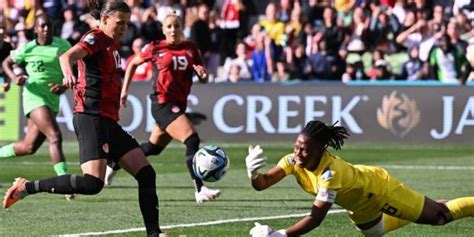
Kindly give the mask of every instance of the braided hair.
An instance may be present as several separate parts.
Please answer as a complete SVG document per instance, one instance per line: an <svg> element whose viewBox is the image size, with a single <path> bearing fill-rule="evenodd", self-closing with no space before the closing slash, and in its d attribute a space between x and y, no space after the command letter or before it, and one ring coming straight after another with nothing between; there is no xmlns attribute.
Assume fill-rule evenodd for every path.
<svg viewBox="0 0 474 237"><path fill-rule="evenodd" d="M109 16L116 12L131 13L131 11L128 5L122 0L89 0L88 3L89 8L91 16L98 20L99 20L101 16Z"/></svg>
<svg viewBox="0 0 474 237"><path fill-rule="evenodd" d="M344 143L344 140L348 138L349 134L346 128L341 126L334 126L337 122L332 125L327 125L323 122L316 120L314 120L307 123L301 133L306 135L315 141L322 145L322 147L326 148L329 146L336 150L340 150Z"/></svg>

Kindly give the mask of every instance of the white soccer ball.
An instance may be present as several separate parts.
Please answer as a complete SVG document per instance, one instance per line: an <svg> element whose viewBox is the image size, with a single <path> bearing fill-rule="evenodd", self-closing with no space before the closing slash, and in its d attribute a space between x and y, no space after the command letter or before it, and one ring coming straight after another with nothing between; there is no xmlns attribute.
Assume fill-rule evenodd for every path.
<svg viewBox="0 0 474 237"><path fill-rule="evenodd" d="M195 154L193 158L193 170L195 175L200 179L204 181L210 182L214 182L220 180L226 173L229 168L230 162L227 155L223 149L217 146L211 145L206 145L198 150Z"/></svg>

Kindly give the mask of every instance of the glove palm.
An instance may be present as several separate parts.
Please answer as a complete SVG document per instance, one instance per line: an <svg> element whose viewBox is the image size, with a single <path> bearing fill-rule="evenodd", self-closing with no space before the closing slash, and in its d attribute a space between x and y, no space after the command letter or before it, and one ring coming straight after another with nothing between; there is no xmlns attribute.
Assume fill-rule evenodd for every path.
<svg viewBox="0 0 474 237"><path fill-rule="evenodd" d="M263 150L259 145L254 146L250 145L248 148L248 154L245 160L246 160L246 164L247 168L248 176L250 179L254 179L258 176L257 170L265 166L266 164L267 157L262 156Z"/></svg>

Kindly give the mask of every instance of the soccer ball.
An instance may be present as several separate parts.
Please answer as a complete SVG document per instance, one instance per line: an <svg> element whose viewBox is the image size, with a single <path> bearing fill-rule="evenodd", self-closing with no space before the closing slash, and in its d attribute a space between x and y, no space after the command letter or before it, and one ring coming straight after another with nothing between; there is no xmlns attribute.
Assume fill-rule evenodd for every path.
<svg viewBox="0 0 474 237"><path fill-rule="evenodd" d="M195 175L200 179L204 181L211 182L215 182L221 179L226 173L229 168L230 163L227 155L223 149L219 147L212 145L206 145L198 150L195 154L193 158L193 170Z"/></svg>

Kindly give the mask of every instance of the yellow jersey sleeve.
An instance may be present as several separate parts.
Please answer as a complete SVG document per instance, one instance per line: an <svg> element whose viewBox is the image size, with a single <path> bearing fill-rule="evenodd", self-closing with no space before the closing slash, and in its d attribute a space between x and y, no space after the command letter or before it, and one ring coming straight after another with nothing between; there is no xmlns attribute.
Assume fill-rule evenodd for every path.
<svg viewBox="0 0 474 237"><path fill-rule="evenodd" d="M293 153L290 153L281 158L277 165L279 167L283 169L285 173L286 176L293 173L294 171L295 162L295 158Z"/></svg>

